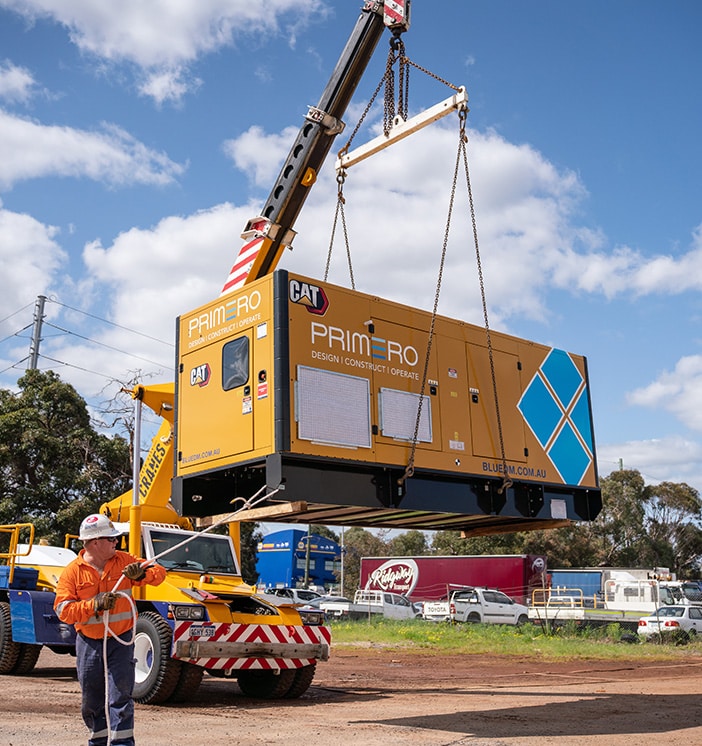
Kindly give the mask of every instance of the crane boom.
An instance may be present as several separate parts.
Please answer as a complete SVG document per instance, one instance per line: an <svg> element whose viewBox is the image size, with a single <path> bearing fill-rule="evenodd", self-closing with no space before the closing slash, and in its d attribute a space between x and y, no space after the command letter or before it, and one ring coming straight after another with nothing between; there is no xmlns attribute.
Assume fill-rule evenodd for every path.
<svg viewBox="0 0 702 746"><path fill-rule="evenodd" d="M335 137L345 127L341 120L386 26L397 36L409 28L409 0L386 0L365 2L355 26L316 107L310 108L260 215L249 220L242 234L244 242L222 290L222 296L272 272L276 267L283 249L291 244L295 234L293 226L322 165L326 159Z"/></svg>

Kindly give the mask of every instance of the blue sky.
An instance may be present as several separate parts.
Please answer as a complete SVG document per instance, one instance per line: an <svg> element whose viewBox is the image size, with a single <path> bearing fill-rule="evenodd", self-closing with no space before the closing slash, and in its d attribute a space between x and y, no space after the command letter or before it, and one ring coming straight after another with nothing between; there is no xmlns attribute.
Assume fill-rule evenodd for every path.
<svg viewBox="0 0 702 746"><path fill-rule="evenodd" d="M309 104L316 104L363 3L359 0L202 0L198 3L74 0L0 0L0 372L0 386L12 388L26 366L33 303L39 293L50 297L40 367L53 367L96 407L137 370L171 380L175 316L217 296L240 245L239 233L265 199ZM699 33L702 7L696 0L632 0L583 2L499 0L414 0L412 29L404 36L409 58L470 93L469 158L492 327L588 356L601 475L619 466L639 469L649 482L684 481L702 490L702 170ZM357 289L431 309L457 140L456 118L451 117L351 170L345 190ZM319 277L323 275L336 195L331 158L297 222L298 238L280 266ZM464 213L455 219L439 312L476 323L482 322L473 251ZM388 38L381 42L345 119L352 128L384 70ZM415 70L410 83L411 114L433 105L451 91ZM330 279L348 284L340 245Z"/></svg>

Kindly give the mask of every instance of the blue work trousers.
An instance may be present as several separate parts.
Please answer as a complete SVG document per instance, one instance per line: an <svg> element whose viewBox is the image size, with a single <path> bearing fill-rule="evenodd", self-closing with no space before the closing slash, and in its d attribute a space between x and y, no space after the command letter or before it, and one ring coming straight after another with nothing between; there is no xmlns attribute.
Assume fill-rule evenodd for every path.
<svg viewBox="0 0 702 746"><path fill-rule="evenodd" d="M111 729L112 746L134 746L134 705L132 697L135 672L134 645L123 645L117 640L110 637L107 642L107 676L109 699L109 724L105 716L105 670L103 660L103 640L88 638L78 633L76 640L76 661L78 678L82 692L82 717L90 732L88 746L106 746L108 739L108 728ZM123 640L131 639L131 630L122 636Z"/></svg>

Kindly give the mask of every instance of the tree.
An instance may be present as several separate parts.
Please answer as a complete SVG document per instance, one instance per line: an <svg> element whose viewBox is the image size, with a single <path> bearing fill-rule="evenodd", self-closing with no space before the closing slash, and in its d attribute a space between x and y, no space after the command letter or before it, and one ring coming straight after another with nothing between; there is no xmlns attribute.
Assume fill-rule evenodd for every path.
<svg viewBox="0 0 702 746"><path fill-rule="evenodd" d="M595 521L591 524L593 547L596 557L596 565L609 566L634 567L639 564L648 543L645 525L645 503L648 497L643 478L637 470L619 470L602 479L600 484L603 497L603 509Z"/></svg>
<svg viewBox="0 0 702 746"><path fill-rule="evenodd" d="M344 543L344 556L342 560L344 564L344 588L342 588L342 595L353 595L355 591L359 587L361 558L372 556L388 556L388 546L381 538L362 528L355 526L350 528L345 532Z"/></svg>
<svg viewBox="0 0 702 746"><path fill-rule="evenodd" d="M432 540L432 550L434 554L455 556L462 555L477 555L522 553L523 533L494 534L489 536L471 537L464 538L459 531L446 530L437 531Z"/></svg>
<svg viewBox="0 0 702 746"><path fill-rule="evenodd" d="M415 530L410 530L397 535L390 540L388 546L388 554L391 556L421 556L429 553L429 546L426 535L423 531Z"/></svg>
<svg viewBox="0 0 702 746"><path fill-rule="evenodd" d="M19 393L0 389L0 523L30 522L35 525L37 535L62 544L64 533L76 533L81 519L87 514L96 511L100 504L129 489L131 485L131 470L128 444L120 437L111 438L99 434L92 428L86 403L70 384L62 382L56 373L31 370L18 380Z"/></svg>
<svg viewBox="0 0 702 746"><path fill-rule="evenodd" d="M645 523L649 540L646 559L650 566L665 566L679 574L691 576L699 573L702 554L702 530L699 525L702 514L702 501L697 490L684 483L661 482L660 484L646 487Z"/></svg>
<svg viewBox="0 0 702 746"><path fill-rule="evenodd" d="M240 550L241 558L240 556L242 578L247 583L252 585L257 582L259 575L256 569L257 548L259 543L263 540L263 535L260 529L260 524L256 522L240 522L240 539L241 545Z"/></svg>
<svg viewBox="0 0 702 746"><path fill-rule="evenodd" d="M340 536L327 526L318 524L313 524L309 527L311 534L316 534L324 538L330 539L339 544Z"/></svg>
<svg viewBox="0 0 702 746"><path fill-rule="evenodd" d="M560 528L522 533L521 553L527 554L546 555L549 568L590 567L599 565L599 556L594 548L590 524L573 524Z"/></svg>

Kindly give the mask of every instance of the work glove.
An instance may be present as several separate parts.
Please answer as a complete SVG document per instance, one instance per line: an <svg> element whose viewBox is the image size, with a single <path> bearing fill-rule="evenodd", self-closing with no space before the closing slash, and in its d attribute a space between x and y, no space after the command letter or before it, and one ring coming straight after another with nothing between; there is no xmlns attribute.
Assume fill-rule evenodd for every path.
<svg viewBox="0 0 702 746"><path fill-rule="evenodd" d="M146 575L146 569L142 566L140 562L134 562L124 567L122 574L128 579L132 581L139 581L144 579Z"/></svg>
<svg viewBox="0 0 702 746"><path fill-rule="evenodd" d="M114 608L117 600L117 595L112 592L100 592L95 597L93 601L94 605L94 610L96 614L101 611L110 610Z"/></svg>

